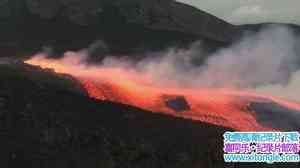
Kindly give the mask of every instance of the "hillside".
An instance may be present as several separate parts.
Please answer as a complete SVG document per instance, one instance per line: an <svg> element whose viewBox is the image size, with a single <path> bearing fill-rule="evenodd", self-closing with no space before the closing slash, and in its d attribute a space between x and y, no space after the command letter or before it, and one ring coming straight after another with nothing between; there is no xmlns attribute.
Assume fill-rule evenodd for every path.
<svg viewBox="0 0 300 168"><path fill-rule="evenodd" d="M61 168L72 167L81 168L85 167L94 168L102 167L111 168L127 167L172 168L176 167L180 168L203 167L211 168L216 167L231 167L240 168L252 166L252 167L260 167L256 164L227 164L223 163L222 148L223 133L230 129L195 121L182 119L163 114L148 112L137 108L115 103L95 100L87 97L85 92L72 77L57 74L50 70L43 70L37 67L29 66L17 61L6 61L0 60L0 148L0 163L3 168L27 167L36 168ZM284 166L297 167L297 164L273 164L272 167L280 167ZM261 164L265 167L271 165Z"/></svg>

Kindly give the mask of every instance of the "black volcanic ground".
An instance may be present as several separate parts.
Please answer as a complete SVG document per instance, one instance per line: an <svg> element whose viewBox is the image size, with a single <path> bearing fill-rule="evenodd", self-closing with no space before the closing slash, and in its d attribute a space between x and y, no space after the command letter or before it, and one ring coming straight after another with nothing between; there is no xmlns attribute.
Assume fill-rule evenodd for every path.
<svg viewBox="0 0 300 168"><path fill-rule="evenodd" d="M69 167L108 167L192 167L196 165L208 167L213 165L224 166L222 159L222 133L227 129L202 123L197 123L190 121L144 111L133 107L107 102L98 102L87 97L80 89L78 83L68 76L62 76L23 64L0 65L0 105L1 114L0 151L2 167L50 167L62 168Z"/></svg>
<svg viewBox="0 0 300 168"><path fill-rule="evenodd" d="M18 56L29 55L37 51L40 51L42 47L49 46L59 53L68 50L75 50L85 48L91 44L100 40L106 44L101 46L99 50L94 50L95 59L101 59L101 55L107 54L118 55L141 55L146 51L160 50L172 46L185 47L194 41L203 40L203 53L211 53L222 47L226 47L242 37L243 34L257 31L269 24L248 25L238 26L230 24L207 13L185 4L170 0L91 0L84 1L72 0L21 0L6 0L0 2L0 25L1 29L0 34L0 44L1 56ZM300 26L283 24L299 34L300 34Z"/></svg>
<svg viewBox="0 0 300 168"><path fill-rule="evenodd" d="M137 108L110 102L100 102L88 97L78 82L69 76L59 75L50 70L44 70L16 61L6 60L0 62L0 148L0 160L3 167L59 168L72 167L82 168L87 167L91 168L104 167L108 168L123 167L147 167L151 168L196 167L261 167L256 164L224 164L222 154L223 133L230 129L199 122L177 118L156 113L148 112ZM261 110L274 108L274 106L264 106L260 104L253 104L252 108ZM281 165L277 164L270 167L297 167L298 164ZM271 165L261 164L263 167ZM276 110L282 112L280 108Z"/></svg>

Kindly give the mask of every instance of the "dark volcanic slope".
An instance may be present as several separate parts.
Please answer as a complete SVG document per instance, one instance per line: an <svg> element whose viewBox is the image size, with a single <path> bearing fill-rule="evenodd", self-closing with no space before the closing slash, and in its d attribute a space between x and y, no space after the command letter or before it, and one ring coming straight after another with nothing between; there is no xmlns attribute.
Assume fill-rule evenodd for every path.
<svg viewBox="0 0 300 168"><path fill-rule="evenodd" d="M257 31L264 26L258 25L235 26L191 6L171 0L87 0L85 1L75 0L2 0L0 3L0 50L2 56L11 55L21 55L38 51L44 46L52 46L59 52L71 49L81 49L88 46L97 40L103 40L107 45L101 45L100 50L96 55L103 55L108 53L120 55L126 54L139 53L149 50L157 50L172 46L180 46L184 47L197 40L202 40L204 48L208 54L221 47L225 47L231 44L236 40L240 38L245 31ZM299 26L293 25L285 25L296 29L300 32Z"/></svg>
<svg viewBox="0 0 300 168"><path fill-rule="evenodd" d="M203 144L215 146L221 139L224 129L203 124L197 124L192 122L155 114L130 107L106 102L99 103L73 91L64 90L61 86L71 86L66 78L64 84L59 77L53 78L52 72L42 72L28 66L27 68L12 66L0 65L1 130L0 137L2 167L8 164L9 167L62 167L96 167L108 165L104 167L172 167L177 165L192 164L212 164L213 159L220 159L208 148L202 149ZM221 160L214 164L222 164ZM210 163L204 160L211 159ZM213 158L208 158L207 153ZM200 133L205 131L205 135Z"/></svg>
<svg viewBox="0 0 300 168"><path fill-rule="evenodd" d="M77 82L67 76L57 75L50 71L45 71L20 63L9 63L9 61L0 61L0 163L3 168L25 167L38 168L64 168L68 167L77 168L96 168L100 167L111 168L138 167L161 168L204 167L208 168L217 167L233 167L224 163L222 157L222 134L228 129L211 125L144 111L133 107L107 102L98 102L85 96ZM251 165L236 164L235 167L248 167ZM253 167L260 167L254 163Z"/></svg>
<svg viewBox="0 0 300 168"><path fill-rule="evenodd" d="M231 42L233 36L230 34L238 34L238 29L231 25L211 15L190 6L170 0L163 1L157 0L132 0L128 1L118 0L90 0L86 1L70 0L21 0L8 0L6 1L0 1L0 25L1 29L0 34L1 38L0 43L0 48L3 55L13 55L17 54L21 55L25 52L31 52L40 50L42 46L52 46L59 50L64 51L67 49L80 49L87 46L96 40L104 40L109 47L105 47L105 52L111 52L115 54L122 53L133 53L145 50L156 49L167 47L173 44L180 45L186 45L193 41L201 39L205 41L207 46L207 50L213 50L217 47L222 46Z"/></svg>
<svg viewBox="0 0 300 168"><path fill-rule="evenodd" d="M80 93L76 83L68 77L56 76L51 72L45 72L29 66L10 64L0 64L0 159L1 167L8 167L57 168L76 167L80 168L87 167L91 168L134 167L187 167L198 166L205 167L214 166L223 167L221 152L222 148L222 133L226 129L210 125L175 118L168 116L155 114L135 108L108 102L97 102ZM64 90L62 86L72 88L72 90Z"/></svg>
<svg viewBox="0 0 300 168"><path fill-rule="evenodd" d="M0 65L0 163L1 167L64 168L68 167L77 168L85 167L94 168L104 167L108 168L141 167L165 168L188 167L250 167L250 165L224 165L222 158L222 134L226 129L215 126L148 112L135 108L108 102L98 102L85 96L79 84L70 77L66 76L59 76L50 71L46 72L32 67L1 60ZM196 40L204 40L208 51L213 51L217 48L232 44L232 40L239 38L244 29L258 31L252 26L238 27L229 24L195 8L170 0L85 0L0 0L0 46L1 56L13 55L22 56L26 53L38 51L42 46L49 45L55 47L59 52L68 49L79 49L87 46L95 40L104 40L108 45L103 47L103 53L132 53L152 49L160 49L173 44L180 45L186 45ZM251 167L277 167L274 165L254 165Z"/></svg>

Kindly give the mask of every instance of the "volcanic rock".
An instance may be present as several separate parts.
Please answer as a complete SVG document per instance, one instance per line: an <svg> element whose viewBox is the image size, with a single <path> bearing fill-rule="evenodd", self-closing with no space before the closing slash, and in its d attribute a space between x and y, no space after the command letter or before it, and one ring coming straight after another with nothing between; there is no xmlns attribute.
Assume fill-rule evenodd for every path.
<svg viewBox="0 0 300 168"><path fill-rule="evenodd" d="M256 32L270 24L249 25L239 26L233 25L196 8L173 0L89 0L85 1L75 0L2 0L0 3L0 23L1 31L0 50L3 55L28 55L41 50L42 46L48 46L53 47L55 52L59 53L69 50L77 50L87 47L95 41L102 40L109 49L110 55L126 55L130 54L141 55L144 51L149 51L165 49L171 46L180 47L186 47L193 42L200 40L202 42L203 56L219 49L230 45L234 42L242 37L245 32ZM289 27L300 34L300 29L298 25L280 24Z"/></svg>
<svg viewBox="0 0 300 168"><path fill-rule="evenodd" d="M7 99L4 97L0 96L0 109L2 109L7 106Z"/></svg>
<svg viewBox="0 0 300 168"><path fill-rule="evenodd" d="M177 112L182 112L190 110L190 107L185 97L183 96L164 96L166 106L173 110Z"/></svg>
<svg viewBox="0 0 300 168"><path fill-rule="evenodd" d="M108 1L102 0L90 0L86 1L72 0L26 0L29 11L42 17L43 18L52 18L57 16L60 8L65 7L64 11L69 19L74 22L80 24L91 24L89 18L96 17L103 15L110 10L114 10L119 11L119 14L124 18L126 22L142 25L148 28L175 31L198 35L210 39L223 42L227 42L231 40L231 34L234 33L235 27L209 14L199 10L191 6L171 0L167 0L163 1L159 0L132 0L128 1L120 0ZM196 23L192 20L198 20ZM222 27L222 29L218 29L218 27Z"/></svg>
<svg viewBox="0 0 300 168"><path fill-rule="evenodd" d="M226 128L180 119L161 114L156 114L132 107L110 102L96 101L76 91L67 89L73 81L68 78L63 78L59 75L55 76L50 72L40 70L34 67L10 64L9 66L0 65L0 92L6 91L11 99L11 105L3 107L8 113L4 118L0 117L0 163L3 168L27 167L38 168L46 168L50 167L63 168L67 166L82 168L86 167L93 168L104 166L108 168L117 167L167 167L189 167L193 165L214 165L223 167L222 157L214 151L204 148L202 144L217 146L220 151L222 150L222 134ZM197 160L215 160L215 162L198 162ZM173 131L175 126L182 131ZM205 131L209 131L204 134L197 134Z"/></svg>
<svg viewBox="0 0 300 168"><path fill-rule="evenodd" d="M110 47L113 54L124 53L134 53L141 50L152 50L166 48L172 45L186 45L194 41L199 40L205 41L204 45L207 50L211 50L229 43L232 41L232 34L238 34L238 29L234 26L219 19L209 14L187 5L171 0L162 1L158 0L132 0L128 1L120 0L90 0L86 1L72 0L26 0L22 1L14 0L4 0L0 5L1 10L0 17L1 35L0 45L3 51L17 50L19 52L32 52L40 50L44 46L52 46L58 51L63 51L71 49L81 49L98 40L103 40Z"/></svg>
<svg viewBox="0 0 300 168"><path fill-rule="evenodd" d="M293 131L298 130L300 130L300 122L299 124L300 116L300 112L298 111L293 110L286 107L281 106L273 102L253 102L251 103L250 103L249 107L255 114L259 123L266 126L275 128L279 128L283 130Z"/></svg>
<svg viewBox="0 0 300 168"><path fill-rule="evenodd" d="M146 111L133 107L116 103L94 100L83 94L72 79L24 64L0 64L0 93L6 93L9 97L9 106L5 106L1 111L6 111L5 117L0 116L0 163L3 168L29 167L34 168L59 168L72 167L83 168L87 167L92 168L104 167L109 168L133 168L144 167L148 168L201 167L211 168L216 167L261 167L265 165L224 163L222 154L223 146L223 132L233 130L218 126ZM173 96L173 101L182 103L186 101L183 97ZM283 166L298 167L291 163ZM274 163L273 167L278 166Z"/></svg>

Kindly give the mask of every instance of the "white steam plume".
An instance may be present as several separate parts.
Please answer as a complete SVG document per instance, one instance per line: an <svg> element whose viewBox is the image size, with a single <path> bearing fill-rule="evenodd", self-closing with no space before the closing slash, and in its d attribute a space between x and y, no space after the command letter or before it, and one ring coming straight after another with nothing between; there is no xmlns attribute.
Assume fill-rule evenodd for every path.
<svg viewBox="0 0 300 168"><path fill-rule="evenodd" d="M159 82L163 84L171 84L165 82L170 81L174 84L195 87L217 87L254 88L274 84L284 85L288 84L290 77L297 69L297 64L298 58L296 50L297 43L293 33L288 29L284 27L269 27L254 35L247 36L239 42L228 48L222 50L212 55L210 55L205 64L199 67L195 67L192 63L193 57L201 57L201 43L196 43L186 50L176 49L170 49L166 52L158 53L161 56L149 57L139 62L135 68L139 71L151 76ZM109 57L104 60L104 65L111 65L118 66L131 63L128 61L120 60Z"/></svg>
<svg viewBox="0 0 300 168"><path fill-rule="evenodd" d="M269 27L253 35L248 35L240 41L228 48L221 50L214 54L209 56L204 65L195 67L191 61L196 57L201 57L201 42L195 43L188 49L170 49L166 51L158 53L148 53L148 57L136 63L127 59L111 57L107 56L103 61L101 65L93 66L98 68L113 67L126 71L136 73L151 79L155 85L161 85L165 87L191 87L195 88L199 87L226 87L244 89L252 89L256 91L289 98L300 102L300 94L298 97L297 90L300 90L298 86L300 83L300 71L297 71L298 65L298 60L297 43L300 47L299 40L288 28L282 27ZM76 64L76 68L87 68L85 60L80 57L86 56L88 52L67 52L63 61L69 64ZM151 55L157 55L152 58Z"/></svg>

